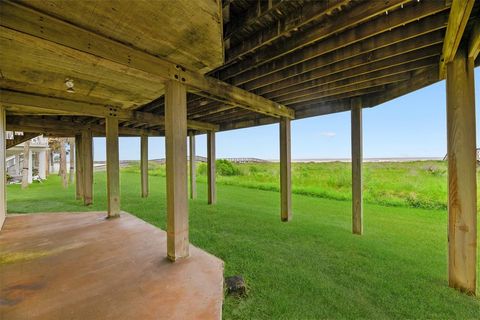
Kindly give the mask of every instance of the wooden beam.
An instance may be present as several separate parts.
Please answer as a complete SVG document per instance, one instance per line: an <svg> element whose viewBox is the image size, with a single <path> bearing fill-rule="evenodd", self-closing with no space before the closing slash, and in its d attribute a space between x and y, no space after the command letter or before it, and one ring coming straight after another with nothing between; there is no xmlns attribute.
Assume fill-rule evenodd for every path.
<svg viewBox="0 0 480 320"><path fill-rule="evenodd" d="M14 139L6 141L6 149L12 148L13 147L24 142L32 139L40 135L39 133L24 132L24 134L20 136L21 135L16 135L15 134Z"/></svg>
<svg viewBox="0 0 480 320"><path fill-rule="evenodd" d="M355 234L362 235L363 231L363 208L362 185L362 143L362 103L360 98L352 98L351 113L351 132L352 154L352 232Z"/></svg>
<svg viewBox="0 0 480 320"><path fill-rule="evenodd" d="M195 140L195 134L192 130L189 133L189 156L190 185L190 198L192 199L196 199L197 195L196 180L196 161Z"/></svg>
<svg viewBox="0 0 480 320"><path fill-rule="evenodd" d="M120 172L119 161L119 152L118 129L118 118L112 116L106 118L105 126L106 128L106 160L107 182L107 192L108 208L107 212L108 218L118 217L120 214L120 180L119 176Z"/></svg>
<svg viewBox="0 0 480 320"><path fill-rule="evenodd" d="M457 50L453 61L448 63L446 73L447 79L447 136L448 172L448 211L449 215L448 226L449 285L462 291L475 295L476 291L477 249L477 215L476 154L475 103L474 80L474 60L468 59L465 47L461 47Z"/></svg>
<svg viewBox="0 0 480 320"><path fill-rule="evenodd" d="M106 106L90 103L35 95L27 93L2 90L0 97L0 102L5 105L7 109L12 108L13 111L24 110L28 113L30 112L34 114L43 110L59 114L99 117L104 118L112 115L116 116L119 120L123 120L165 126L165 117L151 113L120 109L112 106ZM217 130L219 126L192 120L188 120L188 126L192 129L205 131L212 130Z"/></svg>
<svg viewBox="0 0 480 320"><path fill-rule="evenodd" d="M476 22L473 27L473 29L470 35L468 49L468 57L471 59L476 60L477 57L480 51L480 22Z"/></svg>
<svg viewBox="0 0 480 320"><path fill-rule="evenodd" d="M83 148L82 152L83 156L83 174L84 172L83 181L83 193L84 205L88 206L93 203L93 173L94 169L93 166L93 138L91 129L87 128L82 131L82 144Z"/></svg>
<svg viewBox="0 0 480 320"><path fill-rule="evenodd" d="M6 111L4 107L0 104L0 231L4 224L6 217L7 212L6 195L6 185L7 181L6 176Z"/></svg>
<svg viewBox="0 0 480 320"><path fill-rule="evenodd" d="M452 3L445 36L442 52L442 56L440 60L439 76L440 80L445 78L446 64L452 62L455 56L461 40L475 2L475 0L453 0Z"/></svg>
<svg viewBox="0 0 480 320"><path fill-rule="evenodd" d="M176 81L170 81L166 83L165 106L165 116L166 120L165 127L166 158L167 198L167 256L172 262L189 256L189 234L188 209L187 163L186 136L187 136L186 111L186 86Z"/></svg>
<svg viewBox="0 0 480 320"><path fill-rule="evenodd" d="M281 205L281 220L285 222L292 220L291 193L291 127L290 120L286 118L282 118L279 125L280 133L280 183Z"/></svg>
<svg viewBox="0 0 480 320"><path fill-rule="evenodd" d="M75 158L76 166L75 164L76 170L75 169L76 177L75 181L76 189L76 199L79 200L83 199L84 195L84 190L83 192L84 184L84 168L83 170L84 160L82 138L82 134L76 134L75 137Z"/></svg>
<svg viewBox="0 0 480 320"><path fill-rule="evenodd" d="M216 167L215 162L216 162L215 139L215 133L210 131L207 135L207 171L208 193L208 204L216 204Z"/></svg>
<svg viewBox="0 0 480 320"><path fill-rule="evenodd" d="M85 123L81 122L58 120L42 118L36 118L29 116L7 116L7 127L9 130L16 131L33 130L33 132L45 132L45 131L65 133L70 136L75 136L81 133L85 126ZM119 127L119 134L123 136L138 136L145 135L158 136L162 135L162 132L158 130L144 129L139 129L124 127ZM105 136L105 125L89 124L89 126L94 134Z"/></svg>
<svg viewBox="0 0 480 320"><path fill-rule="evenodd" d="M148 197L149 192L148 171L148 136L142 134L141 139L140 164L141 184L141 196L144 198Z"/></svg>
<svg viewBox="0 0 480 320"><path fill-rule="evenodd" d="M60 49L65 54L70 54L87 63L96 63L114 70L124 70L127 66L129 71L137 70L136 74L143 75L150 79L153 75L165 81L173 80L184 84L193 89L203 91L215 97L257 112L278 117L283 116L294 118L294 111L284 106L211 77L207 77L194 71L188 70L182 66L170 62L89 31L51 16L36 11L21 4L10 2L1 2L0 13L0 25L15 30L24 35L17 35L25 37L31 36L32 45L42 45Z"/></svg>

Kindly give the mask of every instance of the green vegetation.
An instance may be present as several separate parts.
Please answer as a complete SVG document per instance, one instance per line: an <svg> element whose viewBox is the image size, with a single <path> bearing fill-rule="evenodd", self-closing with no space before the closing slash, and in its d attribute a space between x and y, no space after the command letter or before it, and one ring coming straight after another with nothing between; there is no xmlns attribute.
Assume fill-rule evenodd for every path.
<svg viewBox="0 0 480 320"><path fill-rule="evenodd" d="M447 171L446 162L440 161L418 161L416 162L381 162L364 164L364 199L366 203L394 206L404 206L429 209L446 209L447 201ZM292 193L337 200L351 200L351 164L342 162L332 162L330 163L293 163L292 168ZM225 160L217 160L217 180L219 184L240 186L250 188L272 191L279 191L279 163L233 164ZM165 165L151 163L151 175L165 177ZM198 181L206 183L206 163L200 163L197 168ZM129 172L139 173L138 165L125 169Z"/></svg>
<svg viewBox="0 0 480 320"><path fill-rule="evenodd" d="M224 319L298 319L339 318L396 319L400 318L477 319L480 312L480 299L457 292L447 286L446 228L447 220L445 210L430 210L402 207L388 207L371 204L365 206L365 235L359 237L351 234L351 202L321 198L320 189L331 198L349 199L349 178L348 164L335 163L294 165L294 183L297 193L293 197L294 219L288 223L279 222L279 193L254 189L254 185L276 187L276 177L268 177L278 170L275 164L234 166L240 169L243 175L218 177L222 184L218 186L218 204L212 206L206 205L206 186L201 175L198 187L198 200L190 201L190 220L191 240L193 244L225 260L225 275L243 274L249 288L248 297L241 299L227 297L224 304ZM366 181L369 203L384 194L390 196L379 202L399 205L409 203L398 192L403 189L442 207L445 200L445 168L442 163L366 164ZM16 184L8 187L8 212L28 212L102 210L106 209L105 172L95 173L95 198L93 206L86 208L78 201L74 200L74 186L63 190L58 176L51 176L44 184L34 184L24 191ZM165 180L162 176L163 166L152 166L149 199L140 198L140 178L133 167L124 170L121 175L122 209L161 228L165 228ZM300 189L309 190L315 197L298 194ZM250 188L233 185L242 182ZM434 164L437 169L427 169Z"/></svg>

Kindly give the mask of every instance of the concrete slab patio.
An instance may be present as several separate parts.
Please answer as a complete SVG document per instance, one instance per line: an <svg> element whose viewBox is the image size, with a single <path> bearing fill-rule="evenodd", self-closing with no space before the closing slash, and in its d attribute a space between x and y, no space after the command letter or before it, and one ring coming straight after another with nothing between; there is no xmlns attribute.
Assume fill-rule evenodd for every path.
<svg viewBox="0 0 480 320"><path fill-rule="evenodd" d="M0 319L220 319L223 299L223 261L195 247L190 245L190 258L173 263L165 258L167 233L127 213L122 213L121 218L106 220L104 212L88 213L59 213L19 215L9 215L0 236Z"/></svg>

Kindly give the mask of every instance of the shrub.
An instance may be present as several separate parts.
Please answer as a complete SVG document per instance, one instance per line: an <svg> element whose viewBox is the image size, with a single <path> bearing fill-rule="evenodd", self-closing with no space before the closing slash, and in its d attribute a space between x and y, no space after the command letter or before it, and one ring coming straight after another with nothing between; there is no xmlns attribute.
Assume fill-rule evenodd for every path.
<svg viewBox="0 0 480 320"><path fill-rule="evenodd" d="M200 175L206 175L207 173L207 165L204 163L200 163L199 165L198 163L197 170L197 174Z"/></svg>
<svg viewBox="0 0 480 320"><path fill-rule="evenodd" d="M231 162L227 160L221 159L217 160L216 161L216 165L217 173L222 176L231 176L240 175L240 170Z"/></svg>

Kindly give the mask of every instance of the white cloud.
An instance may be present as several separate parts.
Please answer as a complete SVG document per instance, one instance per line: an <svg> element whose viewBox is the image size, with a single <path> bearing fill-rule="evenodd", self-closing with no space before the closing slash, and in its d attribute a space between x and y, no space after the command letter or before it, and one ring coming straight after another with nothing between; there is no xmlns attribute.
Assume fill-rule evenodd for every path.
<svg viewBox="0 0 480 320"><path fill-rule="evenodd" d="M336 136L336 133L334 132L321 132L320 135L323 136L331 138L332 137Z"/></svg>

